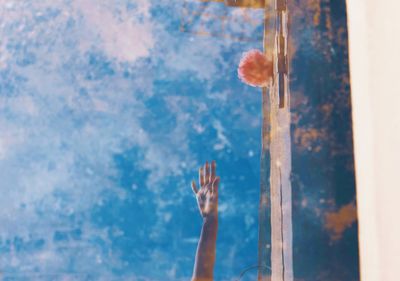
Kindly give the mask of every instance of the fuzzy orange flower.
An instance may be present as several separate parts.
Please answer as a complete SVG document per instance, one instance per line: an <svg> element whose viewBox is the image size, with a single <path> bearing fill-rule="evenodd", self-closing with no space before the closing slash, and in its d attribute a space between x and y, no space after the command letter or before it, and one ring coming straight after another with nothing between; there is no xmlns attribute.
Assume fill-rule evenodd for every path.
<svg viewBox="0 0 400 281"><path fill-rule="evenodd" d="M245 83L251 86L256 87L264 87L268 85L268 83L272 76L273 72L273 64L261 51L254 49L243 54L238 69L238 75L241 80Z"/></svg>

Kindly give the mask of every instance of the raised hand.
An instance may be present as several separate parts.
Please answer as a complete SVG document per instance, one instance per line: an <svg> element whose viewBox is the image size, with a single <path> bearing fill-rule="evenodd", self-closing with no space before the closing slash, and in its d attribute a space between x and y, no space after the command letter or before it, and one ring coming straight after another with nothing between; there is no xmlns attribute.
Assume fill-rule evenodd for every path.
<svg viewBox="0 0 400 281"><path fill-rule="evenodd" d="M216 176L216 164L213 160L210 166L208 162L199 169L199 188L193 180L191 186L196 196L198 205L203 221L201 233L196 254L195 263L193 273L192 281L213 281L213 274L216 255L216 244L218 225L218 193L219 177Z"/></svg>
<svg viewBox="0 0 400 281"><path fill-rule="evenodd" d="M220 178L216 176L216 162L212 161L211 166L207 161L199 170L199 183L200 187L199 189L194 181L192 181L191 187L196 196L197 201L200 212L203 218L217 217L218 213L218 189Z"/></svg>

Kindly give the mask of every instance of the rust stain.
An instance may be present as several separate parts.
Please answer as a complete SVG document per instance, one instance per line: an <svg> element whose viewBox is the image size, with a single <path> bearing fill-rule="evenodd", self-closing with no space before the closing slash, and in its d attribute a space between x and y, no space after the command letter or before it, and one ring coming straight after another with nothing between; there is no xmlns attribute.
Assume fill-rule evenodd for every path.
<svg viewBox="0 0 400 281"><path fill-rule="evenodd" d="M332 41L334 35L333 33L331 15L331 10L329 0L327 2L326 0L324 1L323 10L325 18L325 26L329 40Z"/></svg>
<svg viewBox="0 0 400 281"><path fill-rule="evenodd" d="M331 103L325 103L320 106L320 110L324 115L324 119L326 120L330 118L334 108L334 105Z"/></svg>
<svg viewBox="0 0 400 281"><path fill-rule="evenodd" d="M340 208L337 212L330 212L325 215L325 223L324 227L328 230L331 240L332 241L336 241L341 239L345 230L352 226L357 220L357 212L355 202L352 202Z"/></svg>
<svg viewBox="0 0 400 281"><path fill-rule="evenodd" d="M299 2L299 8L300 6L303 10L303 15L305 10L312 13L312 24L313 22L314 26L318 26L320 24L321 20L321 0L304 0Z"/></svg>
<svg viewBox="0 0 400 281"><path fill-rule="evenodd" d="M326 140L327 138L327 134L325 130L326 129L306 128L296 128L294 131L294 142L299 150L302 151L308 150L309 151L317 152L321 151L322 147L322 141Z"/></svg>
<svg viewBox="0 0 400 281"><path fill-rule="evenodd" d="M316 12L314 12L313 21L314 25L317 26L320 24L321 14L321 4L320 0L312 0L310 4L311 4L311 8Z"/></svg>

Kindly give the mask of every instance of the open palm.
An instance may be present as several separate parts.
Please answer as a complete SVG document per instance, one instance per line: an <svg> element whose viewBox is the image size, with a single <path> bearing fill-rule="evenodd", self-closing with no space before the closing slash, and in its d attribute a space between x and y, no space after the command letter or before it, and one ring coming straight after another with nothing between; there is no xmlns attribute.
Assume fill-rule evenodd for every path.
<svg viewBox="0 0 400 281"><path fill-rule="evenodd" d="M199 170L199 182L200 188L197 187L196 183L192 180L192 189L196 196L197 201L200 212L203 218L213 216L217 216L218 212L218 193L219 177L216 176L216 164L213 160L210 166L208 162L203 166Z"/></svg>

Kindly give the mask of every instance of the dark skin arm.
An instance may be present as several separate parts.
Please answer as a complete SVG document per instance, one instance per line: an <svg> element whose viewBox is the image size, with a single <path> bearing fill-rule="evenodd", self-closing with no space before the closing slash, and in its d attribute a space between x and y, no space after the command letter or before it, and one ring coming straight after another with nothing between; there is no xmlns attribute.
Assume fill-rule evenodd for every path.
<svg viewBox="0 0 400 281"><path fill-rule="evenodd" d="M196 255L192 281L212 281L216 254L216 242L218 226L218 187L220 179L216 175L216 164L213 160L210 166L208 162L199 169L199 183L200 187L198 187L193 180L192 185L192 189L196 196L197 201L200 213L203 219L202 228L197 250Z"/></svg>

